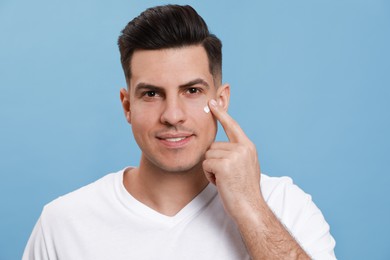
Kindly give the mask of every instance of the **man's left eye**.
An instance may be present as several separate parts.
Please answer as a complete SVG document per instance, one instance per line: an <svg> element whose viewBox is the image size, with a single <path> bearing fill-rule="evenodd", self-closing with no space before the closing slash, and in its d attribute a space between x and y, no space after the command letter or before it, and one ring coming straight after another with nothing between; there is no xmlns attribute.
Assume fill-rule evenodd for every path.
<svg viewBox="0 0 390 260"><path fill-rule="evenodd" d="M194 94L199 92L200 91L196 88L189 88L188 91L190 94Z"/></svg>

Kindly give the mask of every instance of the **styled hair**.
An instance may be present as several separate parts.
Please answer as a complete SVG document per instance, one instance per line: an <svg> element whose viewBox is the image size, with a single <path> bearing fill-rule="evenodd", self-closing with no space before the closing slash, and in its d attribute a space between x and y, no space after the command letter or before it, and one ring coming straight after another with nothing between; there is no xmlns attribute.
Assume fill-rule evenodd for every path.
<svg viewBox="0 0 390 260"><path fill-rule="evenodd" d="M207 25L201 16L189 5L184 6L176 5L165 5L147 9L138 16L128 23L119 36L118 42L121 58L121 62L125 75L128 86L131 78L131 59L135 50L156 50L170 48L178 48L193 45L199 45L203 46L208 56L209 68L210 72L213 76L215 82L222 81L222 42L214 35L209 32Z"/></svg>

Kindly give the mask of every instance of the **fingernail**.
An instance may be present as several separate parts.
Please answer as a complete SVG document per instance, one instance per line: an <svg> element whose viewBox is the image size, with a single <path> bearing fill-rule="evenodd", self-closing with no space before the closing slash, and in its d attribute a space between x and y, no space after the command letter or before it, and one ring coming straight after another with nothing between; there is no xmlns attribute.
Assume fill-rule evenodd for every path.
<svg viewBox="0 0 390 260"><path fill-rule="evenodd" d="M213 99L211 99L210 103L213 107L217 107L217 102Z"/></svg>

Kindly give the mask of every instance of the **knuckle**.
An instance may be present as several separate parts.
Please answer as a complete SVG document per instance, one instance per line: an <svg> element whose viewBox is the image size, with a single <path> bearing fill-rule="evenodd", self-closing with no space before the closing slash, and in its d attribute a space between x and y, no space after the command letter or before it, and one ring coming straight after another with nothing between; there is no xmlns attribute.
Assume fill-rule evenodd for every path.
<svg viewBox="0 0 390 260"><path fill-rule="evenodd" d="M202 162L202 166L204 170L208 171L209 169L209 164L207 160L205 160Z"/></svg>
<svg viewBox="0 0 390 260"><path fill-rule="evenodd" d="M250 142L248 146L250 151L253 153L254 152L256 152L256 147L254 143Z"/></svg>
<svg viewBox="0 0 390 260"><path fill-rule="evenodd" d="M248 150L246 146L241 144L239 144L238 146L237 144L236 152L240 154L246 154L247 150Z"/></svg>

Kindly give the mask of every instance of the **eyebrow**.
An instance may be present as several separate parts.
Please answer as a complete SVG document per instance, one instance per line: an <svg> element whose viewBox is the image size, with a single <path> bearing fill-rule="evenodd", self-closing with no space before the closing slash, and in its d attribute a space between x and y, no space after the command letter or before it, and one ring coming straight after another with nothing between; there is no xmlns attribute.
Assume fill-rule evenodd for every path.
<svg viewBox="0 0 390 260"><path fill-rule="evenodd" d="M144 89L158 91L163 91L163 87L158 86L147 83L141 82L137 84L135 88L135 92L139 92L139 91ZM179 86L179 88L185 88L193 86L198 84L202 85L208 89L210 88L209 84L204 80L200 78L198 78L193 80L192 80Z"/></svg>
<svg viewBox="0 0 390 260"><path fill-rule="evenodd" d="M150 84L141 82L142 83L137 84L135 88L135 93L136 93L142 90L148 90L161 91L164 89L161 87Z"/></svg>
<svg viewBox="0 0 390 260"><path fill-rule="evenodd" d="M195 85L200 84L207 88L208 89L210 88L207 82L204 80L200 78L196 78L198 79L195 79L179 86L179 88L190 87Z"/></svg>

